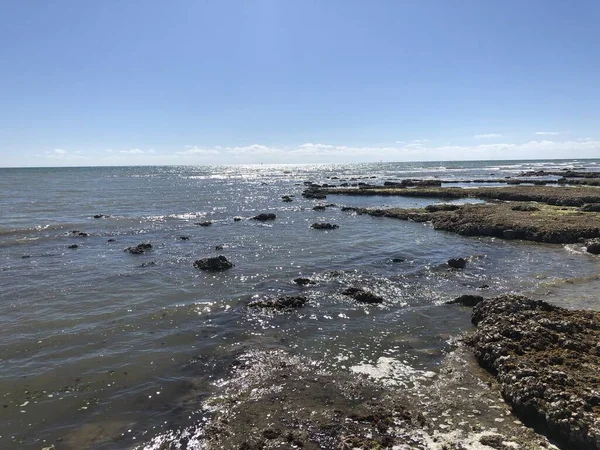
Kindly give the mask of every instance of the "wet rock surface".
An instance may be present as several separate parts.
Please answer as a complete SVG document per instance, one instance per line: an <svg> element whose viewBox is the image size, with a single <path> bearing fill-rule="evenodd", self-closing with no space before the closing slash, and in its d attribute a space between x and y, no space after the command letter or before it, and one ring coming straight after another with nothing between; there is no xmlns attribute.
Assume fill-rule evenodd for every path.
<svg viewBox="0 0 600 450"><path fill-rule="evenodd" d="M562 444L565 449L600 449L600 322L600 313L591 311L577 311L565 309L521 296L508 295L485 300L475 306L471 318L477 328L470 340L475 356L482 367L493 373L500 384L503 397L523 422L544 432Z"/></svg>
<svg viewBox="0 0 600 450"><path fill-rule="evenodd" d="M583 239L600 238L600 213L582 211L577 207L539 205L539 209L521 208L514 209L514 202L493 202L495 203L461 205L458 210L427 212L425 208L405 209L395 208L383 209L349 208L345 211L353 211L359 214L366 214L376 217L386 217L417 222L430 222L435 229L453 232L468 236L487 236L505 239L519 239L531 241L551 243L576 243Z"/></svg>
<svg viewBox="0 0 600 450"><path fill-rule="evenodd" d="M341 294L351 297L359 302L371 304L377 304L383 302L383 298L364 288L360 287L350 287L341 292L343 293Z"/></svg>
<svg viewBox="0 0 600 450"><path fill-rule="evenodd" d="M485 299L481 295L476 295L464 294L453 300L447 301L446 304L456 304L469 307L472 307L478 304Z"/></svg>
<svg viewBox="0 0 600 450"><path fill-rule="evenodd" d="M248 307L253 308L267 308L279 310L282 310L299 308L305 305L307 301L307 298L303 296L280 296L282 297L261 299L254 300L248 303Z"/></svg>
<svg viewBox="0 0 600 450"><path fill-rule="evenodd" d="M331 230L339 228L339 226L335 224L327 223L313 223L311 226L311 228L321 230Z"/></svg>
<svg viewBox="0 0 600 450"><path fill-rule="evenodd" d="M204 222L200 222L196 223L196 225L204 227L212 226L213 222L211 221L202 221Z"/></svg>
<svg viewBox="0 0 600 450"><path fill-rule="evenodd" d="M131 246L126 248L124 251L129 253L132 254L142 254L147 252L151 250L153 246L149 243L141 243L136 246Z"/></svg>
<svg viewBox="0 0 600 450"><path fill-rule="evenodd" d="M258 221L269 221L274 220L276 219L276 215L273 213L261 213L251 218Z"/></svg>
<svg viewBox="0 0 600 450"><path fill-rule="evenodd" d="M201 270L210 271L223 271L233 267L235 265L229 261L225 256L221 255L220 256L212 257L196 260L193 266Z"/></svg>
<svg viewBox="0 0 600 450"><path fill-rule="evenodd" d="M461 257L462 258L452 258L447 261L447 263L450 268L457 269L463 269L466 267L467 261L466 259Z"/></svg>
<svg viewBox="0 0 600 450"><path fill-rule="evenodd" d="M302 277L298 277L293 280L294 282L295 283L301 286L312 285L316 284L315 281L311 280L310 278Z"/></svg>
<svg viewBox="0 0 600 450"><path fill-rule="evenodd" d="M600 190L590 186L576 186L555 188L546 186L530 186L479 187L467 189L456 187L417 187L408 189L395 187L386 187L379 186L364 189L348 188L316 188L311 192L326 195L338 194L360 196L400 196L447 199L470 198L491 199L495 200L529 202L536 202L559 206L582 206L587 203L600 203Z"/></svg>
<svg viewBox="0 0 600 450"><path fill-rule="evenodd" d="M586 250L587 252L595 255L599 255L600 253L600 240L593 240L586 242Z"/></svg>

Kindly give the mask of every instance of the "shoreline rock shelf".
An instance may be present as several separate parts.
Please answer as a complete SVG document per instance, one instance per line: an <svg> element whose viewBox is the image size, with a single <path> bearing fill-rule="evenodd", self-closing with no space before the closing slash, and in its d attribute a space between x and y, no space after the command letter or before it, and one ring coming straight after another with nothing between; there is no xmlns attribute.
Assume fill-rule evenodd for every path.
<svg viewBox="0 0 600 450"><path fill-rule="evenodd" d="M473 198L513 201L532 201L560 206L582 206L587 203L600 203L600 189L589 186L563 187L558 188L542 186L487 187L481 187L465 189L458 187L425 187L405 188L376 186L367 188L310 188L310 194L333 195L372 196L399 196L448 199Z"/></svg>
<svg viewBox="0 0 600 450"><path fill-rule="evenodd" d="M487 236L505 239L517 239L540 242L560 244L579 243L586 239L600 238L600 213L583 211L575 207L562 207L546 205L516 207L515 202L493 202L482 204L465 204L454 210L436 209L432 212L428 212L427 208L405 209L396 208L384 209L348 208L344 210L379 217L386 217L417 222L430 222L436 230L448 231L468 236Z"/></svg>
<svg viewBox="0 0 600 450"><path fill-rule="evenodd" d="M476 326L476 330L468 340L480 365L493 374L500 384L502 395L516 414L524 423L544 432L570 449L600 450L600 312L569 310L521 296L507 295L481 301L473 308L472 321Z"/></svg>

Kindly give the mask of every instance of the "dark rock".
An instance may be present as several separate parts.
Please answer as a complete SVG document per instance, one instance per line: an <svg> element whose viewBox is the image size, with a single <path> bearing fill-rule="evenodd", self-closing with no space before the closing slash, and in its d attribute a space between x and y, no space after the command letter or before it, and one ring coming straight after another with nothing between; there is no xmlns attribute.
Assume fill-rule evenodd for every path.
<svg viewBox="0 0 600 450"><path fill-rule="evenodd" d="M23 255L22 254L21 259L26 259L31 258L31 255Z"/></svg>
<svg viewBox="0 0 600 450"><path fill-rule="evenodd" d="M156 262L152 261L148 262L146 262L141 264L140 267L144 268L145 267L151 267L156 266Z"/></svg>
<svg viewBox="0 0 600 450"><path fill-rule="evenodd" d="M580 209L585 212L600 212L600 203L597 203L593 204L584 204Z"/></svg>
<svg viewBox="0 0 600 450"><path fill-rule="evenodd" d="M276 219L276 215L273 213L262 213L251 218L254 220L261 221L269 221L274 220Z"/></svg>
<svg viewBox="0 0 600 450"><path fill-rule="evenodd" d="M179 239L182 240L188 240L191 238L188 236L180 236Z"/></svg>
<svg viewBox="0 0 600 450"><path fill-rule="evenodd" d="M488 289L491 287L487 284L484 284L480 286L479 285L478 289Z"/></svg>
<svg viewBox="0 0 600 450"><path fill-rule="evenodd" d="M521 296L507 295L482 301L473 308L472 321L477 327L470 341L479 364L493 374L499 382L503 397L523 423L544 432L557 441L562 449L600 449L600 431L598 424L600 397L598 390L600 383L600 312L569 310Z"/></svg>
<svg viewBox="0 0 600 450"><path fill-rule="evenodd" d="M127 247L124 251L128 252L132 254L142 254L152 249L152 245L149 243L142 243L135 246Z"/></svg>
<svg viewBox="0 0 600 450"><path fill-rule="evenodd" d="M447 261L448 266L455 269L462 269L466 267L467 260L464 258L452 258Z"/></svg>
<svg viewBox="0 0 600 450"><path fill-rule="evenodd" d="M313 223L311 226L311 228L315 229L324 230L331 230L339 228L339 226L335 224L325 223Z"/></svg>
<svg viewBox="0 0 600 450"><path fill-rule="evenodd" d="M593 243L589 243L586 247L586 251L589 253L596 255L600 254L600 242L591 242Z"/></svg>
<svg viewBox="0 0 600 450"><path fill-rule="evenodd" d="M116 239L112 238L111 238L106 241L110 243L116 242Z"/></svg>
<svg viewBox="0 0 600 450"><path fill-rule="evenodd" d="M303 296L284 296L276 298L264 299L255 300L249 303L247 307L271 308L280 310L284 309L288 309L297 308L304 306L307 301L307 298Z"/></svg>
<svg viewBox="0 0 600 450"><path fill-rule="evenodd" d="M509 240L517 239L518 237L518 232L515 232L517 231L510 229L506 229L508 230L503 230L502 235L503 238Z"/></svg>
<svg viewBox="0 0 600 450"><path fill-rule="evenodd" d="M96 214L92 217L95 219L107 218L111 217L108 215L100 214Z"/></svg>
<svg viewBox="0 0 600 450"><path fill-rule="evenodd" d="M354 287L350 287L341 292L343 293L341 294L349 296L353 298L357 301L364 303L374 304L383 302L383 298L373 293L362 288Z"/></svg>
<svg viewBox="0 0 600 450"><path fill-rule="evenodd" d="M292 202L293 199L288 195L286 195L281 197L283 202Z"/></svg>
<svg viewBox="0 0 600 450"><path fill-rule="evenodd" d="M68 248L71 249L77 249L78 247L78 245L76 244L71 244L73 245L69 245Z"/></svg>
<svg viewBox="0 0 600 450"><path fill-rule="evenodd" d="M293 280L296 284L303 286L311 284L316 284L314 281L309 278L301 277L300 277Z"/></svg>
<svg viewBox="0 0 600 450"><path fill-rule="evenodd" d="M194 262L194 267L202 270L211 271L222 271L230 268L234 266L225 256L220 255L220 256L201 259Z"/></svg>
<svg viewBox="0 0 600 450"><path fill-rule="evenodd" d="M400 263L406 261L406 259L402 258L393 258L391 261L394 263Z"/></svg>
<svg viewBox="0 0 600 450"><path fill-rule="evenodd" d="M302 194L302 196L308 199L326 199L326 194L323 193L313 189L306 189Z"/></svg>
<svg viewBox="0 0 600 450"><path fill-rule="evenodd" d="M79 237L88 237L89 235L88 233L77 230L73 230L72 232L71 230L71 235Z"/></svg>
<svg viewBox="0 0 600 450"><path fill-rule="evenodd" d="M467 262L465 258L452 258L447 261L448 266L455 269L462 269L466 267Z"/></svg>
<svg viewBox="0 0 600 450"><path fill-rule="evenodd" d="M446 304L458 304L463 306L472 307L484 300L484 297L477 295L464 294L453 300L446 302Z"/></svg>
<svg viewBox="0 0 600 450"><path fill-rule="evenodd" d="M196 223L194 224L205 227L211 226L214 223L211 221L205 221Z"/></svg>
<svg viewBox="0 0 600 450"><path fill-rule="evenodd" d="M518 204L511 207L511 210L516 211L531 212L535 211L539 211L539 207L535 206L536 205L522 204Z"/></svg>
<svg viewBox="0 0 600 450"><path fill-rule="evenodd" d="M455 211L460 209L461 207L460 205L452 204L436 204L432 205L429 205L424 208L428 212L449 211Z"/></svg>
<svg viewBox="0 0 600 450"><path fill-rule="evenodd" d="M236 222L243 220L242 219L242 217L237 216L232 219Z"/></svg>
<svg viewBox="0 0 600 450"><path fill-rule="evenodd" d="M315 205L312 209L315 211L325 211L326 209L327 208L323 205Z"/></svg>
<svg viewBox="0 0 600 450"><path fill-rule="evenodd" d="M281 430L274 429L272 428L268 428L270 429L265 429L263 432L263 437L266 439L270 440L278 438L281 434Z"/></svg>

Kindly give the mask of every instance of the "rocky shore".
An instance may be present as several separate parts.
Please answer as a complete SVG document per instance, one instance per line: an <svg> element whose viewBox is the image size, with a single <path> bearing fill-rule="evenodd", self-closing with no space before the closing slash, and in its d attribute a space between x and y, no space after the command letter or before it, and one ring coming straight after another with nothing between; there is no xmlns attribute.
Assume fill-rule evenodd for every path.
<svg viewBox="0 0 600 450"><path fill-rule="evenodd" d="M518 186L463 188L457 187L420 187L408 188L393 186L368 186L358 188L336 187L312 187L305 191L308 195L335 195L370 196L399 196L446 199L475 198L490 200L523 201L534 201L550 205L567 206L582 206L588 203L600 203L600 190L590 186L577 186L573 187L565 186L558 188L543 186Z"/></svg>
<svg viewBox="0 0 600 450"><path fill-rule="evenodd" d="M500 384L502 395L518 417L525 423L545 433L559 442L566 449L600 449L600 312L567 310L544 302L537 302L521 296L503 296L485 300L474 306L472 321L478 327L469 340L479 363L496 377Z"/></svg>
<svg viewBox="0 0 600 450"><path fill-rule="evenodd" d="M406 209L394 208L384 209L346 208L346 210L378 217L386 217L419 222L431 222L435 229L453 232L468 236L489 236L506 239L518 239L549 243L576 243L586 239L600 238L600 213L576 207L562 207L527 203L499 202L482 204L450 205L435 205L425 208Z"/></svg>

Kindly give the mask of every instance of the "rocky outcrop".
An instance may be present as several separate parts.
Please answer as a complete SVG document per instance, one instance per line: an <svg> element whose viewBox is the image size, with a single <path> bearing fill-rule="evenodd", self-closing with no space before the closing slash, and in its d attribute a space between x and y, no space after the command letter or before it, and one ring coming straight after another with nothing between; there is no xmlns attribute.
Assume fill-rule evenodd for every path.
<svg viewBox="0 0 600 450"><path fill-rule="evenodd" d="M309 278L303 277L298 277L293 280L294 282L295 283L301 286L316 284L314 281Z"/></svg>
<svg viewBox="0 0 600 450"><path fill-rule="evenodd" d="M211 221L202 221L204 222L200 222L196 223L196 225L204 227L212 226L213 222Z"/></svg>
<svg viewBox="0 0 600 450"><path fill-rule="evenodd" d="M125 252L129 252L131 254L142 254L152 249L152 245L149 243L141 243L136 246L131 246L124 249Z"/></svg>
<svg viewBox="0 0 600 450"><path fill-rule="evenodd" d="M469 307L473 307L485 299L479 295L474 295L466 294L460 296L453 300L446 302L446 304L456 304Z"/></svg>
<svg viewBox="0 0 600 450"><path fill-rule="evenodd" d="M273 213L262 213L252 217L253 220L262 221L269 221L274 220L276 219L276 215Z"/></svg>
<svg viewBox="0 0 600 450"><path fill-rule="evenodd" d="M350 287L341 292L344 295L349 296L361 303L376 304L383 302L383 298L361 287Z"/></svg>
<svg viewBox="0 0 600 450"><path fill-rule="evenodd" d="M281 197L283 202L291 202L293 201L292 196L288 195L285 195Z"/></svg>
<svg viewBox="0 0 600 450"><path fill-rule="evenodd" d="M247 307L256 308L264 308L280 310L293 309L303 307L307 301L307 298L303 296L282 296L277 298L270 298L254 300L249 303Z"/></svg>
<svg viewBox="0 0 600 450"><path fill-rule="evenodd" d="M586 244L586 251L589 253L596 255L600 254L600 240L591 240L593 241L588 241Z"/></svg>
<svg viewBox="0 0 600 450"><path fill-rule="evenodd" d="M425 211L429 212L448 211L454 211L460 209L460 205L453 204L449 204L445 203L447 204L439 204L429 205L425 207Z"/></svg>
<svg viewBox="0 0 600 450"><path fill-rule="evenodd" d="M326 194L319 191L313 188L304 191L302 194L303 197L309 199L326 199Z"/></svg>
<svg viewBox="0 0 600 450"><path fill-rule="evenodd" d="M224 256L221 255L216 257L212 257L196 260L194 263L194 267L202 270L209 271L223 271L235 266Z"/></svg>
<svg viewBox="0 0 600 450"><path fill-rule="evenodd" d="M327 223L313 223L311 226L311 228L321 230L331 230L339 228L339 226L335 224Z"/></svg>
<svg viewBox="0 0 600 450"><path fill-rule="evenodd" d="M71 249L77 249L79 246L76 244L71 244L73 245L69 245L68 248Z"/></svg>
<svg viewBox="0 0 600 450"><path fill-rule="evenodd" d="M450 268L457 269L462 269L466 267L467 260L464 258L452 258L447 261L447 263Z"/></svg>
<svg viewBox="0 0 600 450"><path fill-rule="evenodd" d="M472 314L472 322L478 327L470 339L478 362L498 378L504 398L523 422L543 431L569 449L600 450L600 313L591 311L573 311L523 297L510 295L485 300L476 305Z"/></svg>

